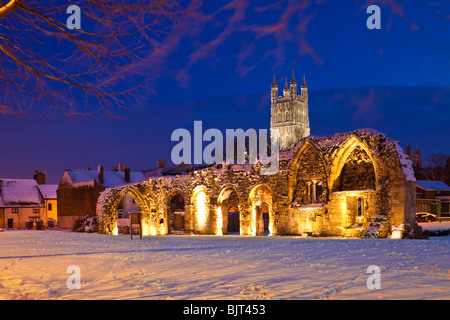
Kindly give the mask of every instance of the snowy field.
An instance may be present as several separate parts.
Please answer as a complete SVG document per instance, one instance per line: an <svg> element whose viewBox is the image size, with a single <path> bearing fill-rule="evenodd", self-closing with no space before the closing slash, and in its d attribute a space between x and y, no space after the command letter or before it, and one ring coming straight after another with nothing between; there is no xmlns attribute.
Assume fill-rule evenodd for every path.
<svg viewBox="0 0 450 320"><path fill-rule="evenodd" d="M134 237L132 241L127 235L114 236L95 234L84 234L58 230L33 231L29 230L8 230L0 233L0 299L340 299L450 299L450 236L434 237L429 240L398 240L380 239L374 240L286 237L189 236L174 235L170 236ZM80 267L81 289L68 289L67 284L67 268L72 265ZM376 264L380 269L381 288L369 290L366 284L369 277L367 267Z"/></svg>

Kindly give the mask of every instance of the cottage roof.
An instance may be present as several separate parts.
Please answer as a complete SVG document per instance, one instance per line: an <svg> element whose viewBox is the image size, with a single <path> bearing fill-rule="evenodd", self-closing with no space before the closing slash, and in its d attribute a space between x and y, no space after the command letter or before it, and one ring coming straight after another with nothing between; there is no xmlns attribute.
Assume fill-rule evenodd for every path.
<svg viewBox="0 0 450 320"><path fill-rule="evenodd" d="M441 181L432 181L422 180L418 180L417 183L417 185L423 189L428 190L450 190L450 186Z"/></svg>
<svg viewBox="0 0 450 320"><path fill-rule="evenodd" d="M44 199L56 199L57 197L57 193L56 193L58 186L59 185L50 184L46 185L48 184L38 184L37 186L41 194Z"/></svg>
<svg viewBox="0 0 450 320"><path fill-rule="evenodd" d="M25 207L44 206L43 199L39 191L37 182L33 179L0 179L0 207Z"/></svg>

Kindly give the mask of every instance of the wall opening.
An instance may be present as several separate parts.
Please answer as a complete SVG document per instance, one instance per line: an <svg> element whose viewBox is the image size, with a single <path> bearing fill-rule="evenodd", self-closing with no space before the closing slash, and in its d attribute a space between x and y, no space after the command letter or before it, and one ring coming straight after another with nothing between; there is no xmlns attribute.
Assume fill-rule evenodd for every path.
<svg viewBox="0 0 450 320"><path fill-rule="evenodd" d="M123 196L119 202L117 206L116 219L117 217L117 234L130 234L130 213L135 212L141 212L132 194L127 192ZM139 234L138 226L133 226L133 234Z"/></svg>
<svg viewBox="0 0 450 320"><path fill-rule="evenodd" d="M358 146L357 146L347 158L342 168L341 172L336 181L335 186L336 191L372 190L376 190L375 183L376 180L375 175L375 169L372 161L365 150Z"/></svg>
<svg viewBox="0 0 450 320"><path fill-rule="evenodd" d="M223 234L228 235L241 235L241 216L239 206L239 197L236 191L233 187L225 187L221 192L218 198L218 204L220 208L222 215L223 223L222 221L223 230Z"/></svg>
<svg viewBox="0 0 450 320"><path fill-rule="evenodd" d="M185 231L185 201L183 196L179 192L171 197L169 205L168 220L169 233L181 233Z"/></svg>
<svg viewBox="0 0 450 320"><path fill-rule="evenodd" d="M249 230L246 232L251 235L258 236L269 235L273 233L273 225L272 202L272 194L270 189L265 185L261 185L254 188L250 194L249 199L250 208L251 212L249 219Z"/></svg>

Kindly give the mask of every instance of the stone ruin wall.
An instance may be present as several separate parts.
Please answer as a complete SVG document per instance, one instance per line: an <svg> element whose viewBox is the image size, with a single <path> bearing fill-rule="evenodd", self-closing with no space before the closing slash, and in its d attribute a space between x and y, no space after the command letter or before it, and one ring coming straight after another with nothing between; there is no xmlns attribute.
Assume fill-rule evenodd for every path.
<svg viewBox="0 0 450 320"><path fill-rule="evenodd" d="M97 206L101 221L100 232L114 234L114 217L117 213L117 204L126 192L131 193L143 215L144 235L163 235L169 233L170 200L173 195L181 194L185 200L184 231L189 234L227 234L228 213L225 196L232 191L236 192L240 217L240 234L258 236L264 233L261 207L263 202L268 211L270 235L308 235L361 237L379 216L383 216L382 231L375 234L381 237L389 236L393 228L408 233L413 228L415 213L415 182L407 180L394 142L375 132L355 132L328 139L304 138L292 149L280 154L280 165L277 175L260 175L260 165L217 165L184 175L172 177L159 177L130 186L108 189L101 195ZM311 184L316 184L317 190L321 190L321 203L311 203Z"/></svg>

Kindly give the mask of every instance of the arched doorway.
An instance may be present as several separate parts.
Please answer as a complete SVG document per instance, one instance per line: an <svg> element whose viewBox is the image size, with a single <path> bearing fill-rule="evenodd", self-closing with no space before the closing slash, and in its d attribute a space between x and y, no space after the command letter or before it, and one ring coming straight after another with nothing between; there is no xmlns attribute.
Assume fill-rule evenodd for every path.
<svg viewBox="0 0 450 320"><path fill-rule="evenodd" d="M143 203L142 197L133 189L124 189L121 193L115 206L115 218L117 222L117 231L114 232L117 234L129 234L131 227L133 234L139 234L139 226L135 225L131 226L130 221L130 214L140 212L143 218L147 212L147 207Z"/></svg>
<svg viewBox="0 0 450 320"><path fill-rule="evenodd" d="M234 187L225 187L220 194L218 198L218 203L220 207L222 215L223 221L223 234L234 235L238 235L241 233L240 222L239 197Z"/></svg>
<svg viewBox="0 0 450 320"><path fill-rule="evenodd" d="M185 202L184 198L181 193L177 193L170 198L169 202L168 223L169 233L184 233L185 229Z"/></svg>
<svg viewBox="0 0 450 320"><path fill-rule="evenodd" d="M273 233L273 225L272 202L272 193L270 188L266 185L259 185L254 187L250 194L249 199L249 203L250 215L248 221L248 227L247 233L251 235L258 236L269 235Z"/></svg>

